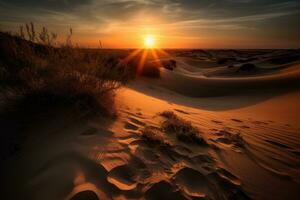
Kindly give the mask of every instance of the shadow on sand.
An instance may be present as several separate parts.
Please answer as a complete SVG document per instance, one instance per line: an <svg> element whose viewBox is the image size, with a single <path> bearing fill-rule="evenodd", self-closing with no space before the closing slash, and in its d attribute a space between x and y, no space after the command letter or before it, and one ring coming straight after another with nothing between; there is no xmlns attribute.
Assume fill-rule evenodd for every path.
<svg viewBox="0 0 300 200"><path fill-rule="evenodd" d="M283 88L259 90L247 90L243 92L237 92L236 94L215 96L209 97L194 97L186 95L167 89L162 86L160 86L156 79L148 79L144 78L131 83L128 87L134 90L159 99L164 100L170 103L174 103L180 105L202 109L210 111L223 111L235 109L242 108L258 104L262 102L266 101L275 97L287 94L296 90L295 88Z"/></svg>

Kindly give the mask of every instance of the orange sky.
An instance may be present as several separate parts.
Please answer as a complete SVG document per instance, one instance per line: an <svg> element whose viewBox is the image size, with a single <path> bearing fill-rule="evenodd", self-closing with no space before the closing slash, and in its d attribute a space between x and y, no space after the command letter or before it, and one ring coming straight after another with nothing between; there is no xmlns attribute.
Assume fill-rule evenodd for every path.
<svg viewBox="0 0 300 200"><path fill-rule="evenodd" d="M300 28L299 24L300 14L300 0L214 0L106 0L79 0L73 1L67 0L63 1L55 0L30 0L26 1L18 0L0 0L0 29L17 31L19 25L33 21L38 27L45 26L62 36L66 35L71 26L74 31L74 42L86 47L99 47L99 39L105 48L144 48L144 36L150 34L155 38L157 48L300 48Z"/></svg>

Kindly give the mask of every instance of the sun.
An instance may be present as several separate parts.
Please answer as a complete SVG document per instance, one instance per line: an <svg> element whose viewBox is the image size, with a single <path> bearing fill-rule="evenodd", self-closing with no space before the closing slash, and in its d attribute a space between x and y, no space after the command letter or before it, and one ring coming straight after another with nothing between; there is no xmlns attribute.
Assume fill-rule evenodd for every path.
<svg viewBox="0 0 300 200"><path fill-rule="evenodd" d="M151 35L146 35L144 39L144 44L146 48L153 48L155 44L155 40L153 36Z"/></svg>

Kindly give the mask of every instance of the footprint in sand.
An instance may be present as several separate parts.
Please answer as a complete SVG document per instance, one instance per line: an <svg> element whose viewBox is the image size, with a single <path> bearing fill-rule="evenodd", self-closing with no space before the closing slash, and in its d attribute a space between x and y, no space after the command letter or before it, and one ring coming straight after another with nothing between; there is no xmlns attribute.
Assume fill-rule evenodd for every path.
<svg viewBox="0 0 300 200"><path fill-rule="evenodd" d="M129 117L129 120L133 123L137 125L143 126L147 125L145 123L133 117Z"/></svg>
<svg viewBox="0 0 300 200"><path fill-rule="evenodd" d="M124 127L125 129L131 131L129 130L133 131L131 130L135 131L139 129L140 127L144 127L146 124L143 122L137 117L130 116L129 118L128 116L128 121L126 121Z"/></svg>
<svg viewBox="0 0 300 200"><path fill-rule="evenodd" d="M140 128L138 126L130 122L126 122L124 126L125 129L128 130L137 130Z"/></svg>
<svg viewBox="0 0 300 200"><path fill-rule="evenodd" d="M174 177L174 179L179 188L184 191L187 195L192 197L195 198L204 198L208 196L211 196L209 186L209 182L206 176L201 173L198 171L188 167L185 167L177 172Z"/></svg>
<svg viewBox="0 0 300 200"><path fill-rule="evenodd" d="M208 163L209 164L213 164L215 162L213 158L209 155L205 154L200 154L198 155L197 155L191 158L192 162L195 163L204 164Z"/></svg>
<svg viewBox="0 0 300 200"><path fill-rule="evenodd" d="M85 200L83 199L88 200L99 200L99 199L96 193L92 191L88 190L84 191L78 193L73 196L70 200Z"/></svg>
<svg viewBox="0 0 300 200"><path fill-rule="evenodd" d="M156 200L160 199L171 200L183 200L187 199L169 183L165 181L161 181L152 185L152 187L146 191L145 195L145 199L148 200Z"/></svg>
<svg viewBox="0 0 300 200"><path fill-rule="evenodd" d="M110 171L107 177L108 182L109 182L114 185L121 190L132 190L137 187L137 182L135 181L136 177L136 174L134 170L132 169L127 165L123 165L115 168Z"/></svg>
<svg viewBox="0 0 300 200"><path fill-rule="evenodd" d="M241 181L236 176L232 174L228 171L225 169L219 168L217 171L217 172L221 177L226 179L232 183L236 185L241 185Z"/></svg>
<svg viewBox="0 0 300 200"><path fill-rule="evenodd" d="M252 121L253 124L260 125L268 125L268 123L267 122L259 121ZM269 122L271 122L270 120Z"/></svg>
<svg viewBox="0 0 300 200"><path fill-rule="evenodd" d="M210 120L213 122L217 124L222 124L224 122L216 120Z"/></svg>
<svg viewBox="0 0 300 200"><path fill-rule="evenodd" d="M215 172L213 172L207 175L203 174L197 170L187 167L185 167L177 172L174 177L174 179L179 188L184 191L184 193L193 198L197 198L220 199L220 197L227 197L224 199L249 199L240 188L241 182L238 178L226 170L221 168L220 168Z"/></svg>
<svg viewBox="0 0 300 200"><path fill-rule="evenodd" d="M250 199L245 193L242 189L241 185L240 180L230 173L224 169L220 169L222 170L220 173L220 170L209 174L208 173L207 177L210 183L213 187L209 188L212 190L214 199L231 199L248 200Z"/></svg>
<svg viewBox="0 0 300 200"><path fill-rule="evenodd" d="M232 118L234 119L230 119L235 122L242 123L243 121L238 119Z"/></svg>

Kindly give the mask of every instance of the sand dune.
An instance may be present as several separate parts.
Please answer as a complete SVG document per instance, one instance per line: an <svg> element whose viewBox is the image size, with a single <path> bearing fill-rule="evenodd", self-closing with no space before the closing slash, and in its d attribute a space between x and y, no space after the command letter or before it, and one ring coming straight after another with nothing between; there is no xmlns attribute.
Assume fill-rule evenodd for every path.
<svg viewBox="0 0 300 200"><path fill-rule="evenodd" d="M208 183L199 182L199 187L196 180L207 180L212 181L207 170L213 168L217 169L216 173L225 178L228 182L221 185L231 184L235 185L232 190L237 191L241 184L248 194L253 194L245 198L264 199L269 198L268 193L264 187L267 179L269 183L274 184L274 187L281 187L281 190L274 191L270 188L269 192L272 192L272 198L277 199L281 199L286 198L295 199L298 194L297 189L299 186L297 169L300 159L295 155L299 150L299 146L300 142L298 137L297 119L291 120L293 125L287 126L284 119L290 120L291 117L276 118L280 121L273 121L273 117L261 115L260 113L251 115L251 111L255 113L255 110L265 106L265 102L248 108L218 112L200 110L168 103L164 101L159 102L150 97L138 92L132 91L125 91L121 98L128 99L130 109L129 113L134 114L135 109L143 106L144 102L157 102L152 108L143 107L144 113L144 117L153 123L153 115L163 108L171 109L185 119L191 120L193 123L198 125L210 146L208 156L204 150L198 150L191 146L176 147L176 150L182 152L179 154L190 155L191 159L188 162L191 169L187 169L183 168L184 175L179 175L180 179L184 193L193 196L200 196L205 194L212 197L210 188ZM201 179L189 180L189 173L193 173L192 177L202 177ZM296 104L293 108L285 107L287 111L292 112L293 109L299 109ZM200 155L191 156L192 152L201 152ZM273 115L278 115L281 113L274 110ZM278 104L273 105L267 102L274 109ZM177 155L173 157L178 159L181 155ZM170 95L170 100L175 95ZM201 184L205 185L204 189ZM250 114L246 109L250 110ZM181 170L177 172L181 174ZM244 194L240 194L244 198Z"/></svg>
<svg viewBox="0 0 300 200"><path fill-rule="evenodd" d="M233 70L224 66L206 65L207 61L192 61L193 57L183 59L181 54L176 67L173 71L161 68L161 77L157 79L140 78L116 93L116 105L119 112L116 120L107 122L99 118L83 121L74 120L72 115L67 117L68 123L64 122L66 117L56 118L50 125L26 131L31 133L23 148L23 153L19 158L8 161L3 167L4 196L16 199L23 197L27 199L72 199L81 191L92 191L81 194L87 196L92 194L102 199L279 199L297 199L300 195L300 153L299 98L300 64L294 63L276 66L267 74L255 70L251 76L239 75L234 71L227 73L226 77L219 77L218 71L214 77L212 68ZM200 58L213 59L219 52L208 53L200 52ZM232 51L227 54L241 56L239 52ZM269 52L257 55L269 58ZM204 75L210 70L210 77ZM200 65L192 66L196 62ZM49 120L45 114L45 120ZM194 57L198 54L193 52Z"/></svg>
<svg viewBox="0 0 300 200"><path fill-rule="evenodd" d="M191 96L212 96L227 95L229 94L243 92L251 90L270 89L274 88L278 89L282 88L298 88L300 80L300 72L297 68L297 70L290 72L259 77L235 78L210 78L197 76L187 75L171 72L163 70L162 75L162 79L160 82L160 84L168 88L180 93Z"/></svg>

